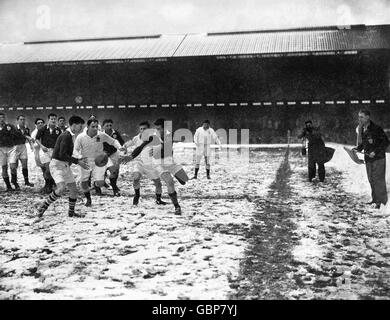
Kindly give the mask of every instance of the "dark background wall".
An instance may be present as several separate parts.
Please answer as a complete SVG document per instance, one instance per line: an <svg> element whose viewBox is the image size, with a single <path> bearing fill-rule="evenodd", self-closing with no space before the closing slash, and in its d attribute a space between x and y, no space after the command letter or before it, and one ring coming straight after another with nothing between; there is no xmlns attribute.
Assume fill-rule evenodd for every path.
<svg viewBox="0 0 390 320"><path fill-rule="evenodd" d="M311 118L320 126L327 140L353 144L355 140L356 113L362 105L351 105L350 100L375 99L386 99L386 105L363 105L372 111L374 119L384 127L390 127L389 96L390 56L388 51L375 51L346 56L322 56L243 59L235 58L224 59L212 57L178 58L157 62L110 63L65 65L61 64L25 64L0 66L0 102L11 123L18 113L24 113L31 124L36 116L45 116L53 110L35 110L37 106L54 108L55 113L68 117L75 112L87 117L93 112L99 119L112 118L120 130L130 135L135 134L137 124L144 119L153 120L160 117L173 120L174 128L188 128L194 131L206 117L211 120L214 128L237 129L250 129L251 142L285 142L288 129L295 135L306 119ZM249 106L205 106L209 103L235 103L248 102ZM75 96L83 97L82 106L91 105L93 109L76 109ZM321 105L310 106L300 105L300 101L308 101L321 100ZM345 105L328 105L323 103L328 100L345 100ZM273 106L254 106L249 103L271 101ZM136 105L135 109L118 109L117 105ZM96 109L97 105L113 105L115 109ZM55 110L55 106L73 106L72 110ZM178 104L176 108L163 108L161 104ZM144 104L157 104L156 108L139 108ZM14 110L18 107L34 106L33 110ZM186 107L187 103L203 105L200 107ZM297 101L297 106L287 105L287 101ZM280 106L275 103L284 101L286 105ZM9 107L15 108L10 112Z"/></svg>

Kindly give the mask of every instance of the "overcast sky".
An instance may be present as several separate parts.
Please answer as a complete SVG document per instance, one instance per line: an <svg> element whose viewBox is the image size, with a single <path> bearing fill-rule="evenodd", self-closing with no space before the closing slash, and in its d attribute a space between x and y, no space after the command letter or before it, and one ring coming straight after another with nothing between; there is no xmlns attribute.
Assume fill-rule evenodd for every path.
<svg viewBox="0 0 390 320"><path fill-rule="evenodd" d="M228 0L0 0L0 42L16 42L41 40L87 38L163 34L199 33L217 31L272 29L311 26L361 24L390 24L390 0Z"/></svg>

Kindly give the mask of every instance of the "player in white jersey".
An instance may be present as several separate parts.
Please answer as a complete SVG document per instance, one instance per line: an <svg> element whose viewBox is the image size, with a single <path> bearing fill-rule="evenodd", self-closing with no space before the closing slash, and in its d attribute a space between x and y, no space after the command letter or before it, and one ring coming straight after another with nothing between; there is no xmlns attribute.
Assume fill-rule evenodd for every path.
<svg viewBox="0 0 390 320"><path fill-rule="evenodd" d="M134 160L133 179L133 185L135 194L133 200L133 205L138 205L140 196L140 180L144 175L153 181L155 186L156 198L156 204L161 205L167 204L161 199L162 193L162 186L159 174L154 165L152 156L150 155L151 147L146 146L138 157ZM139 134L125 144L125 147L137 147L141 145L148 138L146 135L142 136L146 129L150 129L150 124L146 121L139 123Z"/></svg>
<svg viewBox="0 0 390 320"><path fill-rule="evenodd" d="M89 180L91 175L95 185L100 188L104 185L104 177L106 169L113 165L112 160L108 159L106 166L101 167L95 166L95 158L99 155L103 154L104 145L102 144L105 142L121 151L125 151L125 150L116 139L114 139L105 133L98 130L98 120L90 119L87 123L87 131L77 136L74 146L74 156L78 158L87 158L88 160L89 169L80 168L80 174L81 188L87 200L85 206L92 206L89 184Z"/></svg>
<svg viewBox="0 0 390 320"><path fill-rule="evenodd" d="M220 146L218 147L221 148L221 143L214 129L210 127L210 120L205 120L202 126L197 129L194 136L194 142L196 146L196 156L195 173L193 179L197 179L197 177L202 157L206 158L205 159L207 179L210 179L210 162L211 148L211 144L216 143Z"/></svg>
<svg viewBox="0 0 390 320"><path fill-rule="evenodd" d="M181 208L179 204L177 199L177 195L174 184L173 176L183 185L189 180L187 175L182 166L175 163L173 159L172 140L172 133L164 129L164 119L157 119L154 124L157 130L158 134L156 137L159 141L158 145L152 147L152 152L154 159L155 168L159 174L161 180L162 180L166 183L169 195L175 207L175 214L181 215Z"/></svg>

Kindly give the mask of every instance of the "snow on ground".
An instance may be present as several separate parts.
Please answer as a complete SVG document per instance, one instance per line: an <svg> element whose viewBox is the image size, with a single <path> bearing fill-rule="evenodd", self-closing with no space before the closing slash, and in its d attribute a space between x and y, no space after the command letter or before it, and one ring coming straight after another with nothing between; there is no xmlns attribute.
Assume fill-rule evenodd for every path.
<svg viewBox="0 0 390 320"><path fill-rule="evenodd" d="M93 208L85 208L80 198L75 209L87 214L83 219L70 218L66 216L67 201L65 197L56 202L40 222L34 222L32 204L44 198L37 193L38 187L13 194L1 193L0 240L0 299L7 299L388 299L390 295L390 239L389 235L390 219L386 210L375 210L365 205L370 193L364 166L354 164L340 145L328 144L336 149L334 159L326 165L327 177L325 184L307 182L307 160L300 155L299 144L288 151L285 145L257 146L247 149L231 148L228 154L218 151L213 159L210 181L205 178L205 169L202 163L198 180L191 180L185 187L176 183L183 212L183 216L175 216L171 205L155 207L154 202L154 188L148 180L142 180L141 199L138 207L132 207L131 163L122 167L119 185L122 197L112 198L110 190L104 189L105 196L93 198ZM193 153L191 145L176 144L175 158L183 165L189 176L193 175ZM31 168L34 183L41 184L40 172Z"/></svg>
<svg viewBox="0 0 390 320"><path fill-rule="evenodd" d="M67 201L65 197L57 202L45 215L43 221L35 223L31 210L33 203L43 197L34 193L2 194L1 245L0 297L8 299L14 298L29 299L64 299L71 298L96 299L100 298L133 299L224 299L230 294L229 279L238 277L240 260L244 255L247 240L242 235L235 233L235 227L250 228L253 206L243 194L264 194L272 180L283 151L276 151L274 162L270 162L267 152L255 153L246 172L242 170L245 160L234 150L228 158L220 158L212 170L212 181L205 179L204 166L199 174L199 180L191 180L186 187L178 185L178 192L184 215L179 217L174 215L172 205L156 207L154 203L154 189L149 181L143 180L142 196L139 207L132 207L131 164L124 166L121 171L120 187L122 191L122 197L113 198L108 190L104 190L106 196L93 198L94 206L87 210L79 200L76 210L86 213L85 219L71 219L66 216ZM186 162L192 163L192 152L177 152L190 176L193 170ZM249 179L260 183L250 184Z"/></svg>
<svg viewBox="0 0 390 320"><path fill-rule="evenodd" d="M389 267L390 247L390 218L385 207L380 210L376 210L365 204L370 198L370 190L365 171L365 166L356 164L350 160L347 154L340 145L328 144L336 149L334 157L326 166L327 174L326 182L310 184L305 181L307 173L301 163L306 163L306 159L296 157L292 162L293 170L292 179L297 182L293 186L293 190L300 196L297 205L300 213L294 218L297 228L294 232L299 242L293 251L294 263L300 267L289 274L295 278L300 288L290 293L290 297L304 299L318 298L337 299L388 299L390 295ZM390 180L387 172L388 191L390 189Z"/></svg>

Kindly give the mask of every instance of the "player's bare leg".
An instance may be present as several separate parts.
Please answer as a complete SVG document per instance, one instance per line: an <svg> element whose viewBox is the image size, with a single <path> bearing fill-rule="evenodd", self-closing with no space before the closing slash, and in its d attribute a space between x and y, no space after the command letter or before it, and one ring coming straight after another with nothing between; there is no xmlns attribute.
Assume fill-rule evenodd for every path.
<svg viewBox="0 0 390 320"><path fill-rule="evenodd" d="M45 185L42 190L42 192L49 194L52 190L55 184L53 179L50 173L49 164L50 163L44 163L43 166Z"/></svg>
<svg viewBox="0 0 390 320"><path fill-rule="evenodd" d="M91 196L89 184L88 180L86 181L82 181L81 184L81 189L83 192L86 198L86 201L85 206L90 207L92 205L92 201Z"/></svg>
<svg viewBox="0 0 390 320"><path fill-rule="evenodd" d="M175 214L177 215L181 215L181 208L178 202L177 198L177 194L175 190L173 177L172 176L169 172L163 172L161 175L161 180L162 180L166 183L168 191L168 195L169 195L173 204L175 208Z"/></svg>
<svg viewBox="0 0 390 320"><path fill-rule="evenodd" d="M119 189L117 185L117 181L119 176L119 165L114 165L107 169L110 171L110 183L112 187L114 195L115 196L120 196ZM104 183L105 183L104 181L103 185L104 187Z"/></svg>
<svg viewBox="0 0 390 320"><path fill-rule="evenodd" d="M15 190L18 191L20 190L20 186L18 185L17 178L17 163L10 163L11 177L11 182L14 186Z"/></svg>
<svg viewBox="0 0 390 320"><path fill-rule="evenodd" d="M6 190L7 192L11 191L15 191L14 190L11 185L8 173L8 165L3 165L2 168L2 176L7 188Z"/></svg>
<svg viewBox="0 0 390 320"><path fill-rule="evenodd" d="M154 179L152 180L155 186L156 200L156 204L161 205L166 205L167 203L161 199L162 193L162 184L160 179Z"/></svg>

